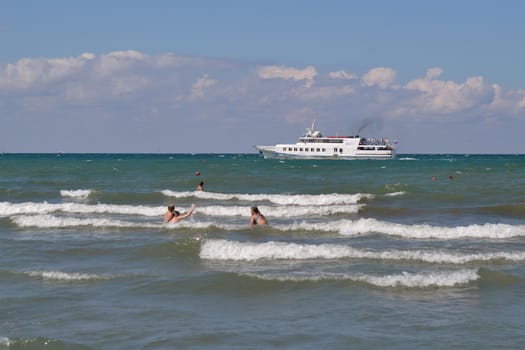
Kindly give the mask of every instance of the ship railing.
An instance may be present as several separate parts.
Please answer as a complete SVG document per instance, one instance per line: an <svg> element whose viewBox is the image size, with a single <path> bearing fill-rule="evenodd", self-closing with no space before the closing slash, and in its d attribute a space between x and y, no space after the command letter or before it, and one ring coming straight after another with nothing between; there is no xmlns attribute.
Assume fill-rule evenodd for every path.
<svg viewBox="0 0 525 350"><path fill-rule="evenodd" d="M358 143L361 145L390 145L390 143L388 139L384 138L361 138L360 142Z"/></svg>

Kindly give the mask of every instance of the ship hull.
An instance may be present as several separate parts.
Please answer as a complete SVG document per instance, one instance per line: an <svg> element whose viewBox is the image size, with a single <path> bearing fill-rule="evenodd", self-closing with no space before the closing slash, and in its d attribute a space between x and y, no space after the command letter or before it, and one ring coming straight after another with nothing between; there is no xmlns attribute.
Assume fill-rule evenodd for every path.
<svg viewBox="0 0 525 350"><path fill-rule="evenodd" d="M296 152L288 152L278 151L283 147L271 146L254 146L265 159L330 159L335 160L339 159L344 160L369 159L391 159L395 157L395 153L393 150L369 152L355 152L352 154L342 154L335 152L331 153L327 152L315 154L307 154Z"/></svg>

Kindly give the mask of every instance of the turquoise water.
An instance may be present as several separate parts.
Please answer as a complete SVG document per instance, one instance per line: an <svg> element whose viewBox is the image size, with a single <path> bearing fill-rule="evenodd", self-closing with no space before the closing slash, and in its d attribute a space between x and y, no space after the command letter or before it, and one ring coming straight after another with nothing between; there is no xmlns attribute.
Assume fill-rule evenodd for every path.
<svg viewBox="0 0 525 350"><path fill-rule="evenodd" d="M175 349L254 349L275 348L298 349L450 349L521 348L525 338L525 242L525 155L399 155L397 159L384 161L266 160L255 154L223 155L1 154L0 165L0 349ZM162 224L162 215L171 202L183 213L196 203L195 215L177 224ZM249 229L249 206L257 204L271 225ZM194 191L202 179L205 191Z"/></svg>

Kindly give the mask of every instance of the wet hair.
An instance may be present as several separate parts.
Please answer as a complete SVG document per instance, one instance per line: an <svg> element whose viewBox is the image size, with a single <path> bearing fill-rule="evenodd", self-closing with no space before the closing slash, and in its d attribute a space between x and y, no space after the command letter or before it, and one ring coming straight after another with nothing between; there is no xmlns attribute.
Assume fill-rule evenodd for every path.
<svg viewBox="0 0 525 350"><path fill-rule="evenodd" d="M199 184L201 186L205 185L204 184L202 180Z"/></svg>
<svg viewBox="0 0 525 350"><path fill-rule="evenodd" d="M175 210L175 206L173 205L169 205L168 207L168 211L173 212Z"/></svg>
<svg viewBox="0 0 525 350"><path fill-rule="evenodd" d="M252 206L251 209L255 214L259 214L260 213L258 207L256 206Z"/></svg>
<svg viewBox="0 0 525 350"><path fill-rule="evenodd" d="M174 213L174 216L179 216L180 214L180 212L175 210L173 213Z"/></svg>

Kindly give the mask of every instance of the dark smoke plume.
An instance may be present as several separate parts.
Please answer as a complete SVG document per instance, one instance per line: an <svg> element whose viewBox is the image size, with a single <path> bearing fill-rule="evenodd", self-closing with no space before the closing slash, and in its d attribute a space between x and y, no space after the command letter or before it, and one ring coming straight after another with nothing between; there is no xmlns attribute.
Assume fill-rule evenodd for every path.
<svg viewBox="0 0 525 350"><path fill-rule="evenodd" d="M377 117L370 117L364 119L357 130L356 135L358 135L365 129L371 126L373 126L377 128L377 129L381 129L383 126L383 121L381 118Z"/></svg>

